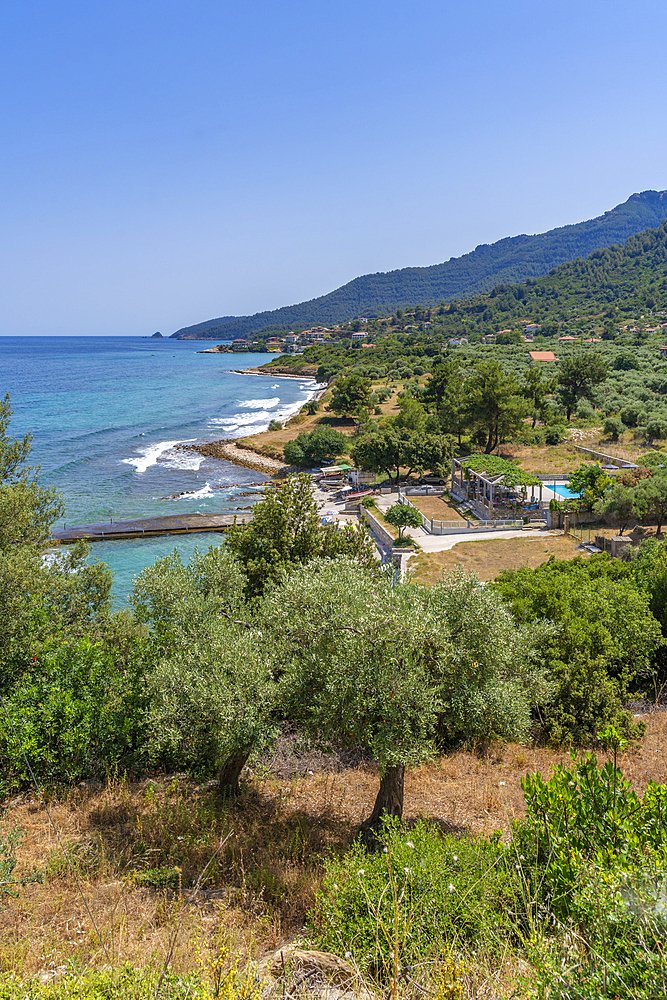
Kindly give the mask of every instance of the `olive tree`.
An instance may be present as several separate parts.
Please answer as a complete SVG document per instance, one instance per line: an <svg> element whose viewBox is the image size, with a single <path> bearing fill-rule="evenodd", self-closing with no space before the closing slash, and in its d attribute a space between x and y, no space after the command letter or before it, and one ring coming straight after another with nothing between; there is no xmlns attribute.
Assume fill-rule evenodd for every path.
<svg viewBox="0 0 667 1000"><path fill-rule="evenodd" d="M299 568L264 596L263 617L285 663L282 704L289 717L313 733L369 748L380 769L380 786L372 813L361 826L361 838L371 847L386 815L402 816L405 769L429 759L439 741L450 742L463 736L520 738L528 729L531 706L545 699L548 686L532 659L535 640L548 626L517 626L498 596L478 586L475 578L456 573L430 589L408 583L393 586L390 577L373 577L349 560L320 561Z"/></svg>
<svg viewBox="0 0 667 1000"><path fill-rule="evenodd" d="M264 634L254 625L243 600L245 577L235 557L223 548L210 548L206 554L196 552L188 565L184 565L177 553L157 561L138 576L131 599L138 619L150 626L156 647L156 664L150 677L149 750L153 757L166 764L200 770L218 767L220 789L223 793L238 794L240 773L253 747L273 735L272 709L275 695L273 651Z"/></svg>

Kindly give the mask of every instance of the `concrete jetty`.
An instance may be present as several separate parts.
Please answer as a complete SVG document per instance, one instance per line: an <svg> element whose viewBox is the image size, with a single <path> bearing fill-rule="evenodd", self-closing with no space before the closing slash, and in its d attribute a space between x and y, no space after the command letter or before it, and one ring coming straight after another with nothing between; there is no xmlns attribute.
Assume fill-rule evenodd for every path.
<svg viewBox="0 0 667 1000"><path fill-rule="evenodd" d="M225 514L202 514L196 513L117 521L113 520L84 525L68 526L62 529L52 531L51 540L66 543L79 540L94 541L106 541L132 539L178 534L189 534L199 532L224 532L236 521L240 524L252 519L252 512L239 511Z"/></svg>

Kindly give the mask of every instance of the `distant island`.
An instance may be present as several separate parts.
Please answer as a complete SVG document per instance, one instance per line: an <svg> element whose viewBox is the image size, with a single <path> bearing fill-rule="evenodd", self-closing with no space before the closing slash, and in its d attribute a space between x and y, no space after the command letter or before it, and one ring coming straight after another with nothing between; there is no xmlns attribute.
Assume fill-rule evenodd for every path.
<svg viewBox="0 0 667 1000"><path fill-rule="evenodd" d="M249 334L261 332L267 336L316 325L330 325L358 318L375 318L415 304L426 306L463 299L490 291L499 284L514 284L546 275L555 267L616 244L623 243L630 237L667 219L667 191L649 190L634 194L625 202L596 218L576 224L557 228L543 234L508 237L490 245L482 244L470 253L430 267L409 267L389 272L364 275L327 294L303 303L241 317L225 316L180 329L170 336L175 339L234 340L247 339Z"/></svg>
<svg viewBox="0 0 667 1000"><path fill-rule="evenodd" d="M162 333L158 331L151 335L151 339L159 338L160 339L164 339Z"/></svg>

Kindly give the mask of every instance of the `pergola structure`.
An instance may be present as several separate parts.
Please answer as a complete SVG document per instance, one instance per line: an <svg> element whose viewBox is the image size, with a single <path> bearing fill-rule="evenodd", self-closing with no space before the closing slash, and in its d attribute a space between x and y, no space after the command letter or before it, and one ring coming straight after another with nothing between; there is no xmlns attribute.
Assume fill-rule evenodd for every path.
<svg viewBox="0 0 667 1000"><path fill-rule="evenodd" d="M542 501L542 480L523 471L515 464L494 456L475 455L459 459L452 459L451 481L453 489L469 499L482 517L492 519L499 508L538 507ZM538 486L538 496L534 494Z"/></svg>

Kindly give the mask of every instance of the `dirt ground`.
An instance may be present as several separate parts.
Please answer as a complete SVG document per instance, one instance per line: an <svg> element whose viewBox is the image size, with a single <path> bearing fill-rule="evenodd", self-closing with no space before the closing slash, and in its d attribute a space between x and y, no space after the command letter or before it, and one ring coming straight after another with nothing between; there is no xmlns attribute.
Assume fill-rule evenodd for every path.
<svg viewBox="0 0 667 1000"><path fill-rule="evenodd" d="M432 553L419 552L410 562L409 567L417 582L431 585L439 581L443 574L459 567L467 571L474 571L481 580L491 580L507 569L517 569L525 566L535 568L553 556L558 559L570 559L580 555L587 557L587 553L579 548L579 539L571 535L548 535L543 538L517 538L480 540L459 542L450 550Z"/></svg>
<svg viewBox="0 0 667 1000"><path fill-rule="evenodd" d="M435 496L426 497L413 496L409 498L414 505L428 518L446 521L463 521L465 520L458 512L454 506L447 498Z"/></svg>
<svg viewBox="0 0 667 1000"><path fill-rule="evenodd" d="M108 962L161 966L171 948L171 970L184 973L223 947L242 963L245 957L259 957L299 935L323 874L322 854L347 850L362 819L369 815L378 787L378 772L372 764L320 770L314 757L302 777L281 778L257 768L240 799L224 805L213 792L181 776L134 783L119 780L91 793L77 788L49 803L54 822L67 848L108 953L103 951L42 804L32 795L22 797L5 812L4 821L21 830L16 877L39 871L45 880L21 886L16 898L4 898L0 913L0 970L25 975L61 968L69 962L100 967ZM568 760L568 753L527 746L491 744L474 751L458 751L405 774L405 821L427 816L455 834L509 832L511 821L525 813L520 779L531 770L549 776L556 763ZM642 743L623 752L618 765L640 794L650 780L663 781L667 766L667 711L644 716L648 732ZM141 877L166 868L183 879L169 891L156 885L141 885ZM192 897L187 890L223 842L201 890Z"/></svg>

